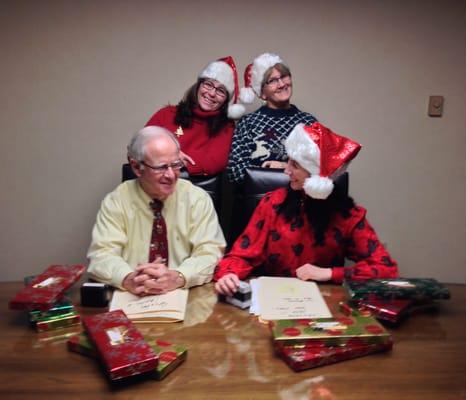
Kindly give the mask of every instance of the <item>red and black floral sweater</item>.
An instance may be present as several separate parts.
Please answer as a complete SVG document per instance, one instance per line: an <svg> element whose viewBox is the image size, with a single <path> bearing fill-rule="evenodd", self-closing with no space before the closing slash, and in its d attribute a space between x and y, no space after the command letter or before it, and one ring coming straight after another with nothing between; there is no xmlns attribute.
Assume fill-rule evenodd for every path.
<svg viewBox="0 0 466 400"><path fill-rule="evenodd" d="M322 244L316 244L313 232L305 215L299 218L299 223L286 222L283 215L279 215L276 210L286 197L287 189L282 188L265 195L257 207L245 230L235 242L230 252L221 260L214 273L214 280L218 280L227 273L234 273L242 280L251 274L295 277L297 268L307 263L322 267L332 268L332 281L339 284L343 279L354 280L361 280L375 278L390 278L398 276L397 264L380 242L375 231L366 219L366 210L358 205L351 209L348 218L337 213L327 228ZM345 258L354 261L354 265L344 267Z"/></svg>

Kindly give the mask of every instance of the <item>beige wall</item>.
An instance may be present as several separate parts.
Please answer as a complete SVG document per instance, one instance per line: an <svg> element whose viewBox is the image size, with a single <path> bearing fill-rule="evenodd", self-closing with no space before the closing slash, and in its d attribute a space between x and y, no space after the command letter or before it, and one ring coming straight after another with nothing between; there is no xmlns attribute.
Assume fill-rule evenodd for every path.
<svg viewBox="0 0 466 400"><path fill-rule="evenodd" d="M39 272L51 263L84 263L92 226L101 198L119 182L121 165L125 157L125 146L131 134L143 125L154 110L169 102L176 103L207 61L232 54L242 70L253 57L264 51L277 51L291 65L295 86L294 103L338 132L353 137L365 146L351 168L351 190L354 197L368 209L371 221L399 264L402 276L431 276L447 282L466 282L465 251L466 223L465 211L466 91L466 3L462 1L266 1L240 0L229 2L214 0L179 1L0 1L0 71L1 193L0 214L1 222L0 280L14 280ZM429 118L426 111L428 95L445 95L445 110L443 118Z"/></svg>

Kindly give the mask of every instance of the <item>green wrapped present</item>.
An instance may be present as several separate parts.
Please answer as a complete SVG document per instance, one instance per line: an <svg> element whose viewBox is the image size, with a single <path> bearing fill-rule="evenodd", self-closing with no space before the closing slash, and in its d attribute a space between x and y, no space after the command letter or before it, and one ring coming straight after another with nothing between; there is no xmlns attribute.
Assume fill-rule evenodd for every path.
<svg viewBox="0 0 466 400"><path fill-rule="evenodd" d="M43 320L54 316L58 316L62 315L67 314L74 311L74 307L71 301L66 298L62 300L55 303L52 308L46 311L37 310L33 310L29 311L29 319L30 323L34 324L37 320Z"/></svg>
<svg viewBox="0 0 466 400"><path fill-rule="evenodd" d="M159 358L159 362L157 368L156 367L155 379L160 380L164 378L184 361L187 359L187 349L184 345L178 344L173 344L170 342L145 336L146 341L152 348Z"/></svg>
<svg viewBox="0 0 466 400"><path fill-rule="evenodd" d="M380 323L371 316L359 316L343 316L336 318L306 319L290 320L280 320L270 321L270 326L272 334L273 340L281 342L282 345L294 347L301 347L307 344L327 346L342 346L355 339L360 343L366 344L381 343L387 343L391 340L391 336Z"/></svg>
<svg viewBox="0 0 466 400"><path fill-rule="evenodd" d="M173 344L170 342L148 336L144 336L145 341L149 344L154 352L158 357L158 365L153 375L156 380L162 380L171 372L187 359L187 350L186 346L179 344ZM97 358L97 354L95 348L85 333L81 333L68 339L67 344L70 351L76 352L93 358Z"/></svg>
<svg viewBox="0 0 466 400"><path fill-rule="evenodd" d="M59 315L47 316L36 320L33 325L38 332L50 331L51 330L59 329L76 325L79 325L81 321L80 315L73 311L71 312Z"/></svg>
<svg viewBox="0 0 466 400"><path fill-rule="evenodd" d="M419 301L443 299L450 299L450 292L445 286L434 279L430 278L392 278L388 279L375 279L363 281L346 281L342 284L347 290L350 300L356 300L376 298L379 299L407 299Z"/></svg>

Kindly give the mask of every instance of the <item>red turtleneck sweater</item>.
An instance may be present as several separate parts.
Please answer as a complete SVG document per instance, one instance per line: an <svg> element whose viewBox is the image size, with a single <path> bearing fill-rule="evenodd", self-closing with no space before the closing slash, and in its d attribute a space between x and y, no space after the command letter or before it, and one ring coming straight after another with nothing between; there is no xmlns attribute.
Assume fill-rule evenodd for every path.
<svg viewBox="0 0 466 400"><path fill-rule="evenodd" d="M190 175L215 175L223 171L226 167L228 160L234 127L234 122L228 123L218 134L213 137L209 137L208 132L207 119L219 112L206 112L199 109L194 109L194 115L191 127L182 129L174 122L176 111L176 106L166 106L155 113L146 124L146 126L160 126L165 128L176 134L181 146L181 150L192 158L196 162L196 166L188 163L187 168Z"/></svg>

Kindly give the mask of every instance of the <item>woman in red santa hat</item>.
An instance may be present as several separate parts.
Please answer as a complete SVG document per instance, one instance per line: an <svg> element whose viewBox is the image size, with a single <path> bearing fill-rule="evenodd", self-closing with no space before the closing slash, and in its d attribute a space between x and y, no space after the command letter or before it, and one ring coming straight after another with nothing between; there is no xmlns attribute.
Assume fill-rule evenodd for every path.
<svg viewBox="0 0 466 400"><path fill-rule="evenodd" d="M237 102L239 90L236 66L232 57L224 57L207 65L200 73L196 83L188 89L183 98L176 106L166 106L155 113L146 124L164 127L175 133L180 143L183 159L190 175L215 175L223 171L226 167L234 129L234 119L241 118L246 108Z"/></svg>
<svg viewBox="0 0 466 400"><path fill-rule="evenodd" d="M375 278L392 278L398 276L397 264L389 255L366 218L366 210L355 203L349 195L333 183L359 151L361 146L351 139L338 135L316 121L311 125L297 124L285 142L286 151L289 158L285 170L290 179L289 188L281 188L269 193L261 200L244 232L239 236L231 250L220 262L214 274L215 288L218 293L231 295L238 289L239 281L251 275L264 275L296 277L303 280L342 282L343 279L360 280ZM354 261L354 265L344 267L345 258Z"/></svg>
<svg viewBox="0 0 466 400"><path fill-rule="evenodd" d="M311 124L317 120L310 114L299 110L295 105L291 104L291 100L293 84L290 70L278 54L271 53L264 53L254 59L253 63L246 68L244 76L246 86L240 90L240 100L246 104L252 103L257 95L265 104L254 112L247 115L238 122L235 131L227 169L229 182L239 183L243 181L246 168L250 166L274 168L284 168L286 164L286 153L284 147L284 141L294 127L299 123Z"/></svg>

